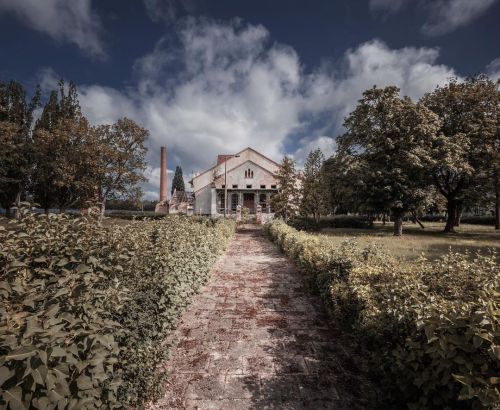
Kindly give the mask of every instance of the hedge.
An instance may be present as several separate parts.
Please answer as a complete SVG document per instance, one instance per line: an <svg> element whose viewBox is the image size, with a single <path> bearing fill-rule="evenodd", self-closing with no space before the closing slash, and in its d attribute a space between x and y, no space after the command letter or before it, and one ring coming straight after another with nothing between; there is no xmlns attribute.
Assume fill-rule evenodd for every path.
<svg viewBox="0 0 500 410"><path fill-rule="evenodd" d="M290 225L298 230L305 231L318 231L327 228L344 228L365 229L372 228L373 225L367 216L359 215L337 215L335 216L329 216L321 218L319 222L316 222L313 218L298 217L290 221Z"/></svg>
<svg viewBox="0 0 500 410"><path fill-rule="evenodd" d="M484 215L482 216L467 215L461 217L460 222L464 224L487 225L495 225L495 217L493 216ZM425 222L446 222L446 216L440 215L424 215L418 218Z"/></svg>
<svg viewBox="0 0 500 410"><path fill-rule="evenodd" d="M379 384L381 392L379 408L493 408L500 405L500 296L499 269L497 255L480 256L449 254L434 263L423 259L409 263L390 256L376 247L361 248L353 240L337 245L326 237L299 232L281 221L275 220L265 226L266 230L272 239L304 274L306 279L319 293L335 319L356 336L361 350L369 362L373 378Z"/></svg>
<svg viewBox="0 0 500 410"><path fill-rule="evenodd" d="M40 215L23 208L21 222L10 222L0 229L0 408L20 409L29 408L45 409L64 408L118 408L139 407L146 401L159 397L166 373L160 367L169 350L164 341L192 296L207 279L211 266L227 244L234 230L234 222L182 217L170 217L155 221L134 222L125 226L99 228L94 221L57 214Z"/></svg>

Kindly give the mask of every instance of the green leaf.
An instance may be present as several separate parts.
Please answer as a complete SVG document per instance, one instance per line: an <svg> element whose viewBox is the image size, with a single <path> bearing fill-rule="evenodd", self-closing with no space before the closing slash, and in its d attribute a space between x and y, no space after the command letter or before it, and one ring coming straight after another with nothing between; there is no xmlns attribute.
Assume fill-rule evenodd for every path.
<svg viewBox="0 0 500 410"><path fill-rule="evenodd" d="M93 384L91 379L90 378L90 377L83 375L82 375L76 380L77 382L78 389L85 390L93 389Z"/></svg>
<svg viewBox="0 0 500 410"><path fill-rule="evenodd" d="M10 378L11 371L6 367L5 366L1 366L0 369L0 388L4 383L4 382ZM14 374L13 372L12 374Z"/></svg>
<svg viewBox="0 0 500 410"><path fill-rule="evenodd" d="M9 360L23 360L35 354L35 350L32 346L31 348L27 347L22 347L18 349L13 351L5 356L6 361Z"/></svg>

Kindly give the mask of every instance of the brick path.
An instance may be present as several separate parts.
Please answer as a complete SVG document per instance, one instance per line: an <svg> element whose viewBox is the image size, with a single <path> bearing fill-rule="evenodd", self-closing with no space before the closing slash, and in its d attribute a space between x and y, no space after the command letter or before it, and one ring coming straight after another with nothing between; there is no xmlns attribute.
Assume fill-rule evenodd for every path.
<svg viewBox="0 0 500 410"><path fill-rule="evenodd" d="M170 359L166 365L170 373L165 396L149 409L172 409L177 408L200 409L274 409L365 408L355 397L362 394L362 388L355 377L356 367L331 327L316 297L309 295L303 287L301 276L269 240L265 238L260 230L248 229L238 232L225 254L214 267L211 278L201 290L183 316L178 328L169 339L172 346Z"/></svg>

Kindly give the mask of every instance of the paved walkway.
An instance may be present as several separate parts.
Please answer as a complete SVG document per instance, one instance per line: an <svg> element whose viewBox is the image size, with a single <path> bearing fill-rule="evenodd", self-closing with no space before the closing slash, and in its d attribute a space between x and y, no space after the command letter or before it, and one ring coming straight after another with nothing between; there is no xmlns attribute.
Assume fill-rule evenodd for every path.
<svg viewBox="0 0 500 410"><path fill-rule="evenodd" d="M173 409L177 408L200 409L316 409L363 408L368 407L355 397L364 394L355 376L357 371L349 354L345 351L334 330L329 327L326 316L315 296L310 296L303 287L301 276L260 230L248 229L237 232L225 255L216 263L210 280L201 290L183 316L178 328L168 341L172 344L171 357L166 365L170 373L165 397L149 408L154 409Z"/></svg>

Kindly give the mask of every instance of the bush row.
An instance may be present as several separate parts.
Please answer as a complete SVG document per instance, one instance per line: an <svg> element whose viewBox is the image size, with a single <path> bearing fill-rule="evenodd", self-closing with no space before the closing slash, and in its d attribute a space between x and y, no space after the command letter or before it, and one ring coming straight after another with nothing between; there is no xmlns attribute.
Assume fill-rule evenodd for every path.
<svg viewBox="0 0 500 410"><path fill-rule="evenodd" d="M225 247L234 230L234 222L180 217L170 217L157 221L132 222L128 225L101 229L91 220L60 215L36 215L23 208L21 222L10 222L0 229L0 408L20 409L29 408L45 409L64 408L113 408L136 407L149 400L157 398L166 375L159 368L169 350L164 341L193 294L207 278L212 264Z"/></svg>
<svg viewBox="0 0 500 410"><path fill-rule="evenodd" d="M499 269L495 253L488 256L475 256L450 253L437 262L430 262L424 259L409 263L394 258L375 247L362 248L353 241L347 241L339 246L330 241L327 237L300 232L280 221L273 221L265 226L270 236L284 252L303 272L307 281L317 289L335 319L356 335L373 371L373 378L381 384L380 408L393 408L489 408L500 404L500 298Z"/></svg>
<svg viewBox="0 0 500 410"><path fill-rule="evenodd" d="M365 229L373 227L368 217L359 215L338 215L321 218L319 222L318 222L311 218L303 217L297 217L290 222L290 225L299 230L304 231L318 231L327 228L346 228Z"/></svg>
<svg viewBox="0 0 500 410"><path fill-rule="evenodd" d="M487 225L495 225L495 220L494 216L483 215L485 216L461 216L460 222L464 224ZM421 221L434 222L446 222L446 217L442 215L425 215L419 218Z"/></svg>

